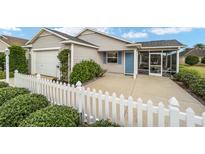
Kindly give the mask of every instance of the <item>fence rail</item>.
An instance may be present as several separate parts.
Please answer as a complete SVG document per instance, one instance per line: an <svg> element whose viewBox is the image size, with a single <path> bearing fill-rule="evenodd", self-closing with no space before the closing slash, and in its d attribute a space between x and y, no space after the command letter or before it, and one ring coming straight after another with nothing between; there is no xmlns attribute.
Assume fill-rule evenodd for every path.
<svg viewBox="0 0 205 154"><path fill-rule="evenodd" d="M178 105L178 101L174 97L169 100L169 107L165 108L163 103L161 101L158 106L154 106L150 99L146 104L140 98L135 102L131 96L126 100L122 94L119 98L114 92L111 96L108 92L103 93L101 90L97 91L93 89L83 87L79 81L76 86L53 81L43 78L39 74L36 76L19 74L18 71L15 71L15 86L20 87L28 88L31 92L40 94L45 95L52 104L71 106L79 110L82 115L84 121L89 123L93 123L97 120L105 119L109 119L113 122L115 122L123 126L130 126L128 127L137 126L149 126L147 127L156 126L162 127L167 126L175 127L182 126L186 126L190 127L197 126L205 126L205 113L200 116L195 115L194 111L190 108L187 109L186 112L181 112Z"/></svg>

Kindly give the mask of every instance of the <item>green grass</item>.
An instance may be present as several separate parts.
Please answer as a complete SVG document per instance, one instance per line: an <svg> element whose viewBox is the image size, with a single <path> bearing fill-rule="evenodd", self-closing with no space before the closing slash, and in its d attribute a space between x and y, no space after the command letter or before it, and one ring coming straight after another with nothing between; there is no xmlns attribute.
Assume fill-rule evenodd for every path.
<svg viewBox="0 0 205 154"><path fill-rule="evenodd" d="M185 67L191 69L197 70L201 75L203 77L205 77L205 65L196 65L192 66L186 65L180 65L180 67Z"/></svg>

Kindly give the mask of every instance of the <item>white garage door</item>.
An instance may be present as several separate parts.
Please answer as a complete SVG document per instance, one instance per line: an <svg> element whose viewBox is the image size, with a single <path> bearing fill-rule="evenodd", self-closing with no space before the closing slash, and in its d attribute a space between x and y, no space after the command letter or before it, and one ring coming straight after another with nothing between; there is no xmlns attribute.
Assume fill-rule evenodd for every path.
<svg viewBox="0 0 205 154"><path fill-rule="evenodd" d="M36 73L38 73L44 75L56 77L60 76L57 74L59 74L59 70L58 65L59 67L59 61L57 57L58 55L58 51L40 51L36 52Z"/></svg>

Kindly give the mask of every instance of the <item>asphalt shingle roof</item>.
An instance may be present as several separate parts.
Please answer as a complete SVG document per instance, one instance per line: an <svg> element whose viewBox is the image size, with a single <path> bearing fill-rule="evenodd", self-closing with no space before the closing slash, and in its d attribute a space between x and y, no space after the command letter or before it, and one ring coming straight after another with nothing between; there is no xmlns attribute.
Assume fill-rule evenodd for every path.
<svg viewBox="0 0 205 154"><path fill-rule="evenodd" d="M2 35L1 37L0 35L0 39L11 46L12 45L17 45L21 46L25 45L28 40L26 39L16 37L4 35Z"/></svg>
<svg viewBox="0 0 205 154"><path fill-rule="evenodd" d="M165 46L163 47L172 46L183 46L183 44L176 40L158 40L156 41L152 41L142 42L138 42L136 43L141 43L142 45L142 47L158 47L161 46L159 47Z"/></svg>
<svg viewBox="0 0 205 154"><path fill-rule="evenodd" d="M200 57L205 57L205 48L188 48L186 49L182 52L180 56L190 55L194 55Z"/></svg>

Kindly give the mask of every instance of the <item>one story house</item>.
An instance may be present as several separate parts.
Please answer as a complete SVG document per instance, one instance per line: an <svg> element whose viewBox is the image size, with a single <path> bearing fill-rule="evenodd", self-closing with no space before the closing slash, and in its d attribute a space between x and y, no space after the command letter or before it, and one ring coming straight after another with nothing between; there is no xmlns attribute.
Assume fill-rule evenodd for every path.
<svg viewBox="0 0 205 154"><path fill-rule="evenodd" d="M5 48L6 49L11 46L14 45L20 46L24 46L28 40L26 39L21 38L17 37L9 36L5 35L1 35L0 38L0 52L5 52Z"/></svg>
<svg viewBox="0 0 205 154"><path fill-rule="evenodd" d="M31 73L34 74L39 73L43 75L55 77L60 77L60 73L59 69L60 65L57 56L60 51L64 49L70 49L71 51L70 64L69 71L72 71L73 66L83 60L87 60L91 59L95 61L99 64L105 69L109 72L116 73L121 73L127 75L133 75L134 79L140 73L151 75L161 76L167 73L175 73L179 71L179 49L183 47L183 44L176 40L164 40L144 42L135 42L135 43L104 33L97 31L93 29L86 28L75 37L69 35L58 31L46 28L42 28L26 45L30 52L31 58Z"/></svg>
<svg viewBox="0 0 205 154"><path fill-rule="evenodd" d="M201 63L201 60L204 56L205 58L205 48L187 48L182 52L180 54L180 64L185 64L185 58L189 55L194 55L198 57L199 57L199 63Z"/></svg>

